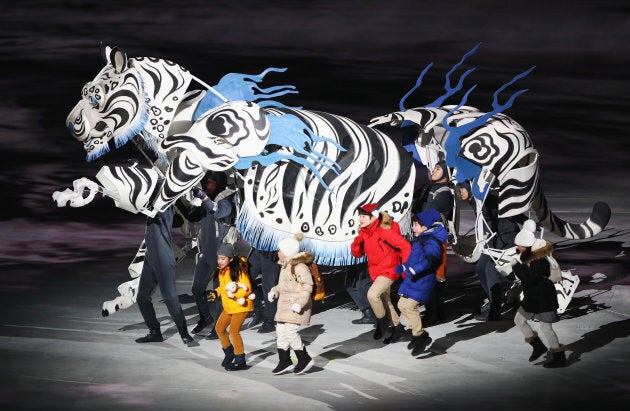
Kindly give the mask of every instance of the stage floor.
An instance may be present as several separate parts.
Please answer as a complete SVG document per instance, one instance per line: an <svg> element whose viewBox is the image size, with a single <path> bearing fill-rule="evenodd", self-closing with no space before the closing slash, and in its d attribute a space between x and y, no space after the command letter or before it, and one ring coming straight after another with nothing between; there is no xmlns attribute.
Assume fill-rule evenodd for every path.
<svg viewBox="0 0 630 411"><path fill-rule="evenodd" d="M556 237L557 257L563 268L579 276L581 281L571 304L554 328L565 345L569 366L561 369L544 369L541 360L529 364L530 348L512 322L514 311L506 311L503 322L475 322L472 311L483 295L474 275L474 266L449 255L449 278L446 284L448 318L444 323L427 328L434 342L428 352L415 359L406 348L408 339L388 346L372 339L372 326L350 324L360 315L342 288L343 278L329 278L329 296L301 333L316 366L306 375L271 375L277 361L274 333L260 334L256 327L242 331L249 370L228 373L219 365L223 355L218 341L197 336L191 347L184 346L162 302L155 303L166 340L162 343L138 344L133 340L146 332L137 305L108 317L100 316L101 302L116 297L116 285L127 280L126 267L130 260L117 254L92 256L92 261L50 264L10 265L3 267L0 321L1 405L4 409L125 410L148 409L156 410L221 409L291 410L466 409L472 407L522 409L581 409L588 406L604 407L623 406L630 400L630 280L628 274L628 210L613 207L613 217L607 229L593 240L563 241ZM194 260L188 257L178 265L178 290L190 328L198 319L190 291ZM583 218L580 202L558 203L561 217L575 222Z"/></svg>

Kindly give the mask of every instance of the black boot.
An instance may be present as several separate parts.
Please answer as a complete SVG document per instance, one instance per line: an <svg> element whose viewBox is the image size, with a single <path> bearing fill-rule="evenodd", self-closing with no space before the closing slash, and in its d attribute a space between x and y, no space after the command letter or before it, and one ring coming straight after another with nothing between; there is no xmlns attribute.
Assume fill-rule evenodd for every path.
<svg viewBox="0 0 630 411"><path fill-rule="evenodd" d="M294 368L294 373L300 375L305 373L314 365L314 361L307 352L305 346L300 350L295 350L296 355L298 359L298 363Z"/></svg>
<svg viewBox="0 0 630 411"><path fill-rule="evenodd" d="M277 366L273 369L272 374L274 375L278 375L290 370L293 366L293 363L290 357L290 349L282 350L284 349L278 349L279 358L279 362Z"/></svg>
<svg viewBox="0 0 630 411"><path fill-rule="evenodd" d="M218 335L216 332L215 328L212 328L211 332L205 337L205 339L210 340L216 340L218 339Z"/></svg>
<svg viewBox="0 0 630 411"><path fill-rule="evenodd" d="M533 351L529 358L530 362L534 361L539 358L545 353L547 352L547 348L535 332L533 337L526 337L525 341L533 347Z"/></svg>
<svg viewBox="0 0 630 411"><path fill-rule="evenodd" d="M186 326L182 326L184 327L178 327L178 330L181 338L184 344L186 344L186 345L194 341L193 340L192 336L189 334Z"/></svg>
<svg viewBox="0 0 630 411"><path fill-rule="evenodd" d="M134 341L137 343L160 342L162 342L163 338L160 330L159 328L157 329L150 329L148 334L146 336L139 338Z"/></svg>
<svg viewBox="0 0 630 411"><path fill-rule="evenodd" d="M362 311L362 317L358 319L352 320L353 325L354 324L374 324L375 320L375 316L370 308L363 310Z"/></svg>
<svg viewBox="0 0 630 411"><path fill-rule="evenodd" d="M384 317L380 319L376 318L376 328L373 334L373 339L377 340L383 337L383 333L389 328L390 322L388 318Z"/></svg>
<svg viewBox="0 0 630 411"><path fill-rule="evenodd" d="M383 340L383 343L386 344L397 342L404 334L404 328L402 324L399 324L392 328L391 329L391 334Z"/></svg>
<svg viewBox="0 0 630 411"><path fill-rule="evenodd" d="M413 348L410 354L414 357L426 351L427 346L432 342L432 338L431 338L425 329L420 335L412 337Z"/></svg>
<svg viewBox="0 0 630 411"><path fill-rule="evenodd" d="M565 345L561 345L557 348L551 348L550 350L552 354L552 359L549 361L543 364L543 367L548 368L552 368L565 367L567 364L565 353Z"/></svg>
<svg viewBox="0 0 630 411"><path fill-rule="evenodd" d="M224 368L229 371L233 371L246 369L245 354L239 354L234 356L234 362L227 363Z"/></svg>
<svg viewBox="0 0 630 411"><path fill-rule="evenodd" d="M501 306L503 297L501 284L495 284L491 289L491 300L490 305L488 311L485 311L482 309L480 314L474 317L477 321L502 321L501 310Z"/></svg>
<svg viewBox="0 0 630 411"><path fill-rule="evenodd" d="M222 349L224 353L224 358L221 364L221 366L225 367L234 360L235 356L233 346L231 345L226 348L222 348Z"/></svg>
<svg viewBox="0 0 630 411"><path fill-rule="evenodd" d="M274 332L275 330L275 324L274 320L273 320L265 319L262 324L258 330L258 333L267 333Z"/></svg>
<svg viewBox="0 0 630 411"><path fill-rule="evenodd" d="M205 318L201 316L196 326L192 328L191 333L196 334L200 332L206 327L212 324L213 320L211 316L209 316Z"/></svg>
<svg viewBox="0 0 630 411"><path fill-rule="evenodd" d="M492 286L490 291L491 291L492 300L490 306L488 317L489 321L502 321L501 313L501 309L503 297L502 287L503 286L499 283Z"/></svg>

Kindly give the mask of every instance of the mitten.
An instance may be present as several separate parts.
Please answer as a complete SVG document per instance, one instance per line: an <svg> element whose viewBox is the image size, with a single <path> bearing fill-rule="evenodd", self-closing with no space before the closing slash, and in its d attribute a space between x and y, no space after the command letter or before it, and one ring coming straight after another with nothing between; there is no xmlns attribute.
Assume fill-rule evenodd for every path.
<svg viewBox="0 0 630 411"><path fill-rule="evenodd" d="M193 187L191 190L194 197L198 198L202 200L207 197L207 193L197 187Z"/></svg>
<svg viewBox="0 0 630 411"><path fill-rule="evenodd" d="M291 308L293 312L298 313L300 313L302 311L302 307L298 303L294 303Z"/></svg>
<svg viewBox="0 0 630 411"><path fill-rule="evenodd" d="M276 296L275 292L276 291L272 290L268 293L268 300L269 302L273 302L275 300Z"/></svg>
<svg viewBox="0 0 630 411"><path fill-rule="evenodd" d="M497 264L496 263L495 268L503 277L507 277L512 271L512 265L510 264Z"/></svg>

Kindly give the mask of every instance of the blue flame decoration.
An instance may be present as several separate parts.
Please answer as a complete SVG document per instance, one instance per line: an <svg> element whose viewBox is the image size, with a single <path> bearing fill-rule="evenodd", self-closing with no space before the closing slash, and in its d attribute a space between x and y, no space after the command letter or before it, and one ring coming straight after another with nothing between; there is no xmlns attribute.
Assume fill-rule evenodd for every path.
<svg viewBox="0 0 630 411"><path fill-rule="evenodd" d="M457 167L457 181L462 182L465 180L478 179L481 172L481 167L458 155L461 149L461 138L475 128L480 127L494 115L502 112L512 106L515 98L529 90L524 89L514 92L505 104L499 104L498 99L498 95L510 85L529 74L535 67L535 66L517 75L494 92L492 106L493 110L487 113L471 122L455 127L450 126L448 122L449 117L461 107L465 104L470 93L475 89L476 85L472 87L467 91L459 104L448 112L442 122L443 126L450 132L445 142L444 147L446 151L446 162L449 167ZM472 184L473 195L479 199L484 199L488 186L487 184L482 192L477 184Z"/></svg>
<svg viewBox="0 0 630 411"><path fill-rule="evenodd" d="M282 103L270 99L290 94L299 94L294 85L283 85L264 88L260 88L258 85L269 72L284 72L287 68L278 68L270 67L257 75L234 73L229 73L223 76L217 85L213 86L214 89L228 100L240 100L257 102L262 107L288 107ZM224 103L216 94L208 92L204 97L195 111L193 118L195 121L204 113ZM290 107L293 108L301 108L299 107Z"/></svg>
<svg viewBox="0 0 630 411"><path fill-rule="evenodd" d="M339 164L313 148L313 144L320 142L326 142L331 143L341 151L347 151L334 140L316 135L305 122L293 115L289 114L278 115L266 114L270 124L270 135L267 145L276 145L285 148L274 152L264 152L257 156L241 157L234 167L238 169L246 169L252 166L254 162L266 166L282 160L290 160L300 164L310 169L322 185L327 191L332 192L330 188L324 181L316 165L329 169L338 175L340 170ZM262 107L277 107L295 109L302 107L290 107L271 99L289 94L298 94L294 85L284 85L262 88L258 85L269 72L284 72L287 68L275 68L271 67L256 75L233 73L226 74L213 88L228 100L242 100L255 102ZM208 92L203 98L195 112L193 117L196 121L202 114L224 103L215 93Z"/></svg>
<svg viewBox="0 0 630 411"><path fill-rule="evenodd" d="M266 153L256 156L240 158L234 167L238 169L245 169L251 167L254 161L266 166L284 159L288 159L303 165L311 170L326 190L333 192L324 181L315 164L319 165L329 169L338 175L340 170L340 165L325 155L313 149L313 144L317 142L329 142L341 151L347 151L335 141L331 139L318 136L299 118L291 114L286 114L278 116L269 114L267 116L270 123L270 136L267 144L291 148L294 153L298 153L303 156L298 156L286 151L281 151ZM309 158L315 163L310 163Z"/></svg>
<svg viewBox="0 0 630 411"><path fill-rule="evenodd" d="M494 115L511 107L516 97L524 93L527 89L520 90L512 94L506 103L501 106L498 102L498 95L510 85L529 74L536 67L532 67L517 75L508 82L502 85L493 95L492 111L487 113L471 122L458 127L452 127L447 123L450 116L465 104L471 92L475 89L476 85L472 86L465 94L459 104L447 113L442 123L449 133L444 145L446 152L446 162L449 167L457 167L457 182L473 179L478 179L481 172L481 167L464 158L459 156L461 148L461 138L475 128L480 127ZM478 43L459 60L445 76L444 94L423 107L439 107L443 105L445 100L463 89L463 83L467 76L475 70L475 68L468 69L459 78L456 87L451 86L451 76L465 61L469 57L475 53L482 43ZM401 99L399 103L400 112L406 110L405 105L406 99L421 86L424 77L434 63L429 63L418 77L415 84ZM411 153L415 162L422 163L414 142L402 146ZM473 194L476 198L483 199L487 190L487 184L482 191L477 184L473 184ZM402 128L415 124L405 119L401 125Z"/></svg>
<svg viewBox="0 0 630 411"><path fill-rule="evenodd" d="M444 88L446 92L431 103L424 106L425 107L440 107L446 99L462 89L463 87L463 83L466 77L476 69L472 68L468 70L460 76L457 86L453 87L451 85L450 77L463 63L466 59L475 53L481 44L479 43L465 54L451 69L446 75ZM399 103L399 108L401 111L406 110L405 106L406 99L412 94L421 86L424 76L433 65L433 63L429 63L421 73L418 78L415 85L402 97Z"/></svg>
<svg viewBox="0 0 630 411"><path fill-rule="evenodd" d="M466 59L475 53L481 44L479 43L469 51L463 55L461 59L446 73L444 87L445 93L432 102L423 107L440 107L447 98L462 90L464 81L469 74L473 72L475 68L467 69L459 78L456 86L452 88L451 81L451 75L463 64ZM399 102L399 110L402 111L406 110L405 105L407 98L413 94L421 85L425 75L433 65L431 61L424 69L418 77L414 86L403 96ZM422 164L421 160L414 143L412 143L402 146L405 150L411 153L413 158L416 163ZM401 127L412 126L413 122L406 120L401 124Z"/></svg>

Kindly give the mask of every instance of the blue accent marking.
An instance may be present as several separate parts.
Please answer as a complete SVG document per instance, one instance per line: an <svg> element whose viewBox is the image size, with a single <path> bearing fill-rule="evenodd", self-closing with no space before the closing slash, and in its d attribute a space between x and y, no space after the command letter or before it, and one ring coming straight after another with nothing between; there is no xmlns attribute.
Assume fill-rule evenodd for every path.
<svg viewBox="0 0 630 411"><path fill-rule="evenodd" d="M269 72L284 72L287 68L276 68L270 67L257 75L237 73L229 73L222 77L218 84L212 87L228 100L240 100L256 102L262 107L289 107L271 99L289 94L299 94L294 85L282 85L265 88L257 86ZM194 122L206 112L220 105L224 102L212 92L207 92L196 109L193 118Z"/></svg>
<svg viewBox="0 0 630 411"><path fill-rule="evenodd" d="M332 189L325 183L316 165L326 168L339 175L340 165L327 156L315 150L312 145L318 142L332 143L339 151L347 151L334 140L316 135L307 124L293 114L284 114L279 116L267 114L270 125L270 134L267 145L276 145L290 149L294 152L303 156L294 155L289 152L264 152L258 156L241 157L234 167L238 169L245 169L251 167L255 161L266 166L285 159L304 165L312 172L326 190L332 193Z"/></svg>
<svg viewBox="0 0 630 411"><path fill-rule="evenodd" d="M280 241L293 235L285 231L276 229L264 224L260 219L255 211L251 211L246 207L242 207L236 220L235 224L241 233L244 239L254 248L264 251L276 251ZM342 266L353 265L365 261L365 258L355 258L350 252L350 245L353 240L339 241L330 241L326 238L316 239L305 236L301 242L301 250L313 253L317 264L329 266Z"/></svg>
<svg viewBox="0 0 630 411"><path fill-rule="evenodd" d="M442 124L449 132L444 146L447 153L446 162L449 167L457 167L457 181L461 182L472 179L478 180L481 171L481 167L460 156L461 146L461 142L460 138L464 136L474 129L483 125L494 115L502 112L512 106L515 99L528 90L526 89L518 90L512 94L505 104L499 104L498 99L498 95L510 85L529 74L536 67L532 67L527 70L515 76L509 81L505 83L493 93L492 111L486 113L473 121L457 127L451 127L448 123L449 117L457 110L466 103L468 96L476 86L474 86L467 91L459 105L450 110L443 119ZM478 186L474 181L471 185L474 196L481 200L485 197L488 186L487 184L483 191L479 190Z"/></svg>
<svg viewBox="0 0 630 411"><path fill-rule="evenodd" d="M423 107L440 107L448 97L452 96L463 88L463 83L466 77L476 69L472 68L468 70L459 78L458 83L455 87L452 87L450 79L451 75L461 66L466 59L475 53L481 44L479 43L465 54L462 57L451 69L446 75L444 88L446 92L431 103L430 103ZM425 68L418 77L416 83L401 99L399 103L399 110L402 111L406 110L404 105L408 97L418 89L421 85L424 77L428 71L433 66L433 62L430 62Z"/></svg>
<svg viewBox="0 0 630 411"><path fill-rule="evenodd" d="M412 154L413 161L420 165L423 165L422 161L414 143L410 143L403 146L404 149L408 152Z"/></svg>

